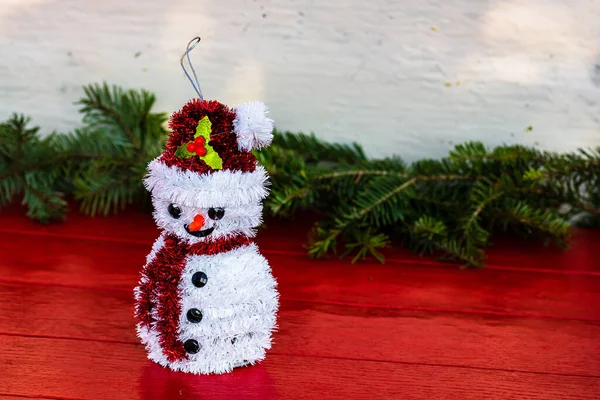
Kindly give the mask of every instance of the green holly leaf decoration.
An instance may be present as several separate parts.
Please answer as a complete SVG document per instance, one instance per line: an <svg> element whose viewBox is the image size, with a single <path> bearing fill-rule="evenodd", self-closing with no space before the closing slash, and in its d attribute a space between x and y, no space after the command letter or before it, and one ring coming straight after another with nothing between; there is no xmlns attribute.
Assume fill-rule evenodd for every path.
<svg viewBox="0 0 600 400"><path fill-rule="evenodd" d="M186 144L178 147L175 153L175 156L181 158L187 159L192 157L196 154L188 151L186 147L188 145Z"/></svg>
<svg viewBox="0 0 600 400"><path fill-rule="evenodd" d="M209 144L212 124L208 117L206 116L199 121L194 138L195 140L184 144L178 147L175 153L175 156L186 159L197 156L213 169L222 169L223 167L222 160L218 153Z"/></svg>

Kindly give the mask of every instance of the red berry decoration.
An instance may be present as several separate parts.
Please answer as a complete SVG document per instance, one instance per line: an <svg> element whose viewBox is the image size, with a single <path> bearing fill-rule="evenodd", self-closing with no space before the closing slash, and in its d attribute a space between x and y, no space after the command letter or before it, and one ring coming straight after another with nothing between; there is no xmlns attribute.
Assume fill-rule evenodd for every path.
<svg viewBox="0 0 600 400"><path fill-rule="evenodd" d="M199 136L195 138L193 142L188 143L186 147L187 149L190 153L194 153L201 157L206 155L207 151L205 147L205 145L206 141L204 137L200 136Z"/></svg>

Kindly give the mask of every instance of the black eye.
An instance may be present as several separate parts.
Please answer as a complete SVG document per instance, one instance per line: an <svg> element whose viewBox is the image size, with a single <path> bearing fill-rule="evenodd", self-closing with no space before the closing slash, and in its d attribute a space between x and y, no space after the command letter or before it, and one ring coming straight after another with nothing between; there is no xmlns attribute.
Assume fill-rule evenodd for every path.
<svg viewBox="0 0 600 400"><path fill-rule="evenodd" d="M181 214L182 213L180 208L177 205L171 204L168 207L168 211L171 216L176 219L180 218Z"/></svg>
<svg viewBox="0 0 600 400"><path fill-rule="evenodd" d="M223 208L210 208L208 211L208 215L210 219L215 220L219 220L222 218L223 218L225 211Z"/></svg>

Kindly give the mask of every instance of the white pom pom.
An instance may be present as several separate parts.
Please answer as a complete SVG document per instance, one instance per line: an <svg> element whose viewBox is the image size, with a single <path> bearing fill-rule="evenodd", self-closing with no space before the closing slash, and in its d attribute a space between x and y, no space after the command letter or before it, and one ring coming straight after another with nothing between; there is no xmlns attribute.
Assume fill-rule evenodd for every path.
<svg viewBox="0 0 600 400"><path fill-rule="evenodd" d="M238 105L235 109L236 117L233 122L235 131L237 138L239 151L249 151L253 149L259 149L269 145L273 138L273 120L268 117L268 110L265 104L258 101Z"/></svg>

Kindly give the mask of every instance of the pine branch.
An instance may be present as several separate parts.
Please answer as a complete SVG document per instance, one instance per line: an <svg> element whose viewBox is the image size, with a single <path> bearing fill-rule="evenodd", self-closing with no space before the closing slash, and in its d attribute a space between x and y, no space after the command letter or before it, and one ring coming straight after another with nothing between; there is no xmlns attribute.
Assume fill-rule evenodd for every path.
<svg viewBox="0 0 600 400"><path fill-rule="evenodd" d="M126 118L123 114L128 111L127 103L129 99L121 87L113 86L111 90L105 82L102 86L97 83L82 87L86 96L76 103L82 106L79 111L85 115L84 122L99 126L105 126L109 127L114 125L123 132L125 136L138 149L141 145L137 141L130 124L126 122Z"/></svg>
<svg viewBox="0 0 600 400"><path fill-rule="evenodd" d="M324 162L328 161L350 163L354 163L366 160L366 157L361 146L356 143L346 144L330 143L319 140L314 134L307 135L302 133L298 134L294 134L290 132L281 132L275 131L272 147L276 147L291 151L310 162Z"/></svg>
<svg viewBox="0 0 600 400"><path fill-rule="evenodd" d="M64 220L66 203L62 192L54 191L49 188L39 187L30 184L25 187L24 192L24 198L23 203L28 206L28 211L27 216L30 218L35 219L41 222L48 222L51 220Z"/></svg>
<svg viewBox="0 0 600 400"><path fill-rule="evenodd" d="M432 242L437 249L441 250L445 254L441 257L443 260L456 261L464 262L463 267L467 267L471 266L476 267L481 267L483 260L483 249L476 247L469 247L469 245L457 239L442 239L444 240Z"/></svg>
<svg viewBox="0 0 600 400"><path fill-rule="evenodd" d="M377 260L382 263L384 262L384 256L379 250L389 246L390 242L388 236L382 233L378 233L371 228L367 227L363 227L360 229L356 229L351 232L351 239L348 240L345 246L345 251L339 258L343 258L355 252L355 255L350 262L355 263L359 260L365 260L367 256L371 255Z"/></svg>
<svg viewBox="0 0 600 400"><path fill-rule="evenodd" d="M272 192L270 200L268 204L271 211L274 215L284 215L289 216L293 213L301 200L310 194L310 188L306 187L295 187L288 187L282 192Z"/></svg>
<svg viewBox="0 0 600 400"><path fill-rule="evenodd" d="M468 232L472 229L478 227L477 223L481 213L485 208L504 195L506 194L501 188L499 184L486 181L479 182L473 189L471 196L472 210L468 215L463 225L463 229Z"/></svg>
<svg viewBox="0 0 600 400"><path fill-rule="evenodd" d="M62 219L66 210L66 203L63 198L63 194L54 189L62 167L63 160L60 155L47 139L40 139L37 135L39 127L29 127L31 119L23 115L13 114L8 120L0 124L0 205L5 205L11 202L17 197L22 196L22 203L28 207L28 216L42 222L48 222L54 219Z"/></svg>
<svg viewBox="0 0 600 400"><path fill-rule="evenodd" d="M317 236L319 239L314 242L309 251L309 255L317 256L322 256L331 248L335 246L337 237L346 230L348 226L361 220L376 208L404 191L416 182L415 177L405 182L392 188L389 186L385 187L380 193L373 193L370 191L363 192L363 196L358 198L354 203L352 210L336 220L335 228L328 230L321 230ZM365 250L360 249L359 253Z"/></svg>
<svg viewBox="0 0 600 400"><path fill-rule="evenodd" d="M411 196L412 200L416 201L420 203L429 203L435 206L443 208L454 209L459 208L459 205L456 204L456 202L448 201L441 200L436 197L431 197L424 195L416 194L416 193Z"/></svg>
<svg viewBox="0 0 600 400"><path fill-rule="evenodd" d="M279 160L274 179L275 206L272 211L292 215L298 207L310 207L326 215L325 219L311 234L309 242L309 256L321 257L331 252L335 253L339 243L345 243L346 248L364 255L367 248L353 237L359 226L368 226L376 234L391 230L406 238L410 247L421 252L441 252L446 259L460 260L467 265L481 266L484 251L496 226L509 224L523 234L534 231L556 238L558 242L564 241L566 220L557 213L543 217L538 210L545 210L549 207L558 207L566 201L577 209L593 211L597 209L582 193L580 188L586 182L593 182L596 177L588 171L586 175L582 170L596 164L581 160L584 156L564 156L519 146L501 146L489 151L481 143L470 142L455 147L448 157L441 160L420 160L407 167L400 159L369 160L359 159L354 162L336 161L337 157L329 157L327 167L320 167L310 156L285 149L294 155ZM303 181L294 178L295 169L289 170L280 164L291 160L297 164L299 159L306 163L299 168L306 177ZM445 226L444 234L428 225L423 223L428 218ZM516 201L527 206L528 217L519 209L509 205ZM548 177L552 168L560 172L560 179ZM579 171L573 176L564 172L572 162L571 169ZM537 171L538 178L530 179L528 171ZM313 148L308 153L320 154L320 150ZM320 146L318 142L312 141L310 146ZM268 155L263 159L268 162Z"/></svg>
<svg viewBox="0 0 600 400"><path fill-rule="evenodd" d="M373 170L360 169L356 170L347 170L321 174L311 178L314 180L323 180L334 179L344 177L355 177L355 183L358 183L363 176L383 176L407 179L415 179L421 181L441 181L464 180L470 180L474 178L468 176L454 175L424 176L415 176L408 172L402 172L379 170Z"/></svg>
<svg viewBox="0 0 600 400"><path fill-rule="evenodd" d="M0 207L10 203L22 190L23 184L21 177L17 175L11 170L6 170L0 174Z"/></svg>
<svg viewBox="0 0 600 400"><path fill-rule="evenodd" d="M91 216L99 214L106 216L111 212L117 212L125 208L127 205L132 203L135 197L135 192L127 180L123 181L115 180L108 176L101 177L97 176L93 182L81 179L77 180L75 183L77 190L76 198L82 201L81 208L83 212Z"/></svg>
<svg viewBox="0 0 600 400"><path fill-rule="evenodd" d="M373 202L360 210L355 209L346 219L348 223L354 220L360 219L369 213L377 207L393 198L395 196L406 190L417 182L417 178L413 177L395 188L389 191L377 199ZM369 198L371 195L369 192Z"/></svg>
<svg viewBox="0 0 600 400"><path fill-rule="evenodd" d="M436 238L443 238L447 236L448 232L447 226L441 221L429 216L422 216L414 223L411 230L413 234L423 239L426 239L430 241Z"/></svg>
<svg viewBox="0 0 600 400"><path fill-rule="evenodd" d="M142 181L148 162L159 155L165 141L167 132L164 126L167 118L164 113L152 113L151 109L155 102L154 95L145 91L125 90L116 86L109 87L105 82L103 85L95 84L84 87L85 97L78 102L84 115L83 121L87 125L71 134L55 139L59 146L71 154L76 154L84 156L70 167L70 178L74 184L74 195L80 200L82 212L92 215L99 213L105 215L111 212L117 212L133 202L145 200L146 196Z"/></svg>
<svg viewBox="0 0 600 400"><path fill-rule="evenodd" d="M526 227L548 235L560 241L565 241L569 236L568 223L565 221L554 212L548 209L544 210L540 210L533 208L522 202L515 202L507 212L510 218L519 224Z"/></svg>
<svg viewBox="0 0 600 400"><path fill-rule="evenodd" d="M409 165L397 157L370 161L359 144L328 143L313 135L276 132L272 146L254 154L271 175L272 191L265 205L271 214L292 217L299 209L312 209L324 217L310 233L308 250L310 257L321 257L343 248L342 256L353 254L353 263L370 255L383 262L380 250L392 239L401 239L413 250L422 253L442 254L445 259L458 260L466 265L479 266L483 261L483 253L494 233L510 228L521 235L534 235L563 244L568 240L568 219L584 215L600 228L600 149L582 149L574 153L558 154L521 146L500 146L489 150L480 142L469 142L458 145L443 159L423 159ZM115 212L136 201L147 202L149 198L141 183L148 162L160 154L166 137L166 114L152 112L155 96L143 90L128 90L103 83L84 86L84 97L77 103L83 116L83 126L68 135L52 134L43 139L38 138L38 127L31 127L29 118L16 114L0 125L0 206L21 198L28 208L30 217L45 221L63 217L65 208L64 193L73 192L84 212L93 215Z"/></svg>

